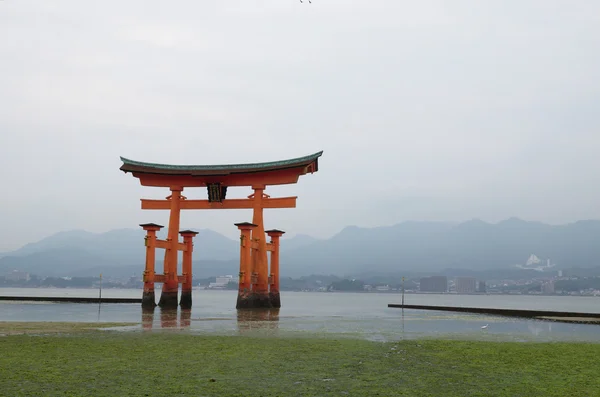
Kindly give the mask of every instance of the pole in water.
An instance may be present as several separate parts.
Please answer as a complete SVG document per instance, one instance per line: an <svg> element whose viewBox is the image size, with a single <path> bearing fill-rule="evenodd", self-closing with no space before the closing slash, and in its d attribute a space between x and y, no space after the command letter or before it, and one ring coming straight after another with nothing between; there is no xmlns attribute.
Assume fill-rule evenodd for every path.
<svg viewBox="0 0 600 397"><path fill-rule="evenodd" d="M99 304L101 304L102 292L102 274L100 274L100 278L99 293Z"/></svg>
<svg viewBox="0 0 600 397"><path fill-rule="evenodd" d="M404 306L404 294L405 290L404 285L404 281L405 279L403 275L402 280L402 306Z"/></svg>

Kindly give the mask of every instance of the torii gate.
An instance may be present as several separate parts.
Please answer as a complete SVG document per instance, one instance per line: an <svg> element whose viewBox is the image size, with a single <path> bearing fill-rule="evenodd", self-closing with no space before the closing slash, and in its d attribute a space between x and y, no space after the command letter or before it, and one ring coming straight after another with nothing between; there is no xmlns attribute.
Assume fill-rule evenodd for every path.
<svg viewBox="0 0 600 397"><path fill-rule="evenodd" d="M263 220L263 208L296 208L296 197L272 198L264 192L267 186L297 183L300 176L318 171L318 158L322 155L322 151L308 156L275 162L223 165L171 165L139 162L120 157L123 164L120 169L126 173L131 172L143 186L168 187L172 193L164 200L141 199L141 209L170 211L167 240L156 239L156 234L163 226L150 223L141 225L146 231L146 266L144 277L143 308L155 307L154 282L163 282L159 306L166 308L176 308L178 304L178 285L182 283L181 307L191 308L193 237L198 233L188 230L180 231L180 211L198 209L253 209L253 222L235 223L241 234L239 288L236 308L271 307L280 307L279 284L279 237L285 232L275 229L266 231L272 241L266 242ZM182 193L185 187L207 187L208 200L188 200ZM245 199L226 199L227 188L249 186L255 191ZM165 248L164 274L155 274L155 248ZM183 251L182 275L177 275L178 251ZM268 251L272 254L269 273ZM179 233L183 238L183 242L179 242Z"/></svg>

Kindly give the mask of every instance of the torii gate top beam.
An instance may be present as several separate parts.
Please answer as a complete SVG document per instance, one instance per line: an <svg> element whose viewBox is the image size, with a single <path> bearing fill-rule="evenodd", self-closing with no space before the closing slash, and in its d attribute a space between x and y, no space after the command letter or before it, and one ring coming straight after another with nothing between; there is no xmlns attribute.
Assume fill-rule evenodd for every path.
<svg viewBox="0 0 600 397"><path fill-rule="evenodd" d="M139 178L141 185L147 186L164 187L178 186L185 187L203 187L213 184L219 184L223 186L237 186L276 185L296 183L301 175L318 171L318 158L322 155L322 151L311 155L287 160L260 163L219 165L172 165L140 162L121 157L123 164L120 169L126 173L131 172L135 178Z"/></svg>

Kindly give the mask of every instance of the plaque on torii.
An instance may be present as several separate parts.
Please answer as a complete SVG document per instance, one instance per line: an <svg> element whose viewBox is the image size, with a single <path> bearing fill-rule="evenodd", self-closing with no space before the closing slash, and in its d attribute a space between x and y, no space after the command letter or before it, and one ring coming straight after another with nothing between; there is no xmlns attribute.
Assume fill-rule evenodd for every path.
<svg viewBox="0 0 600 397"><path fill-rule="evenodd" d="M235 223L240 231L240 266L237 308L280 307L279 282L279 239L284 232L276 229L264 231L263 209L278 208L296 208L296 197L273 198L264 193L268 185L296 184L300 176L318 171L318 158L322 155L322 151L308 156L287 160L263 163L222 165L172 165L140 162L121 157L123 164L120 169L126 173L131 173L144 186L169 188L171 193L165 200L141 199L141 208L147 210L169 210L170 214L166 241L157 239L156 234L163 226L150 223L141 225L146 231L146 268L144 272L144 288L142 306L146 308L155 307L154 283L162 281L162 291L158 305L164 308L177 308L179 284L183 285L179 305L185 309L192 306L192 265L193 239L197 233L189 230L180 231L180 210L243 209L253 209L252 222ZM244 199L226 199L227 191L229 187L250 187L254 192ZM189 199L181 193L188 187L206 187L208 199ZM165 248L163 274L155 273L156 248ZM177 274L178 251L183 251L182 274ZM265 232L271 238L267 243ZM179 242L179 235L183 237L183 242Z"/></svg>

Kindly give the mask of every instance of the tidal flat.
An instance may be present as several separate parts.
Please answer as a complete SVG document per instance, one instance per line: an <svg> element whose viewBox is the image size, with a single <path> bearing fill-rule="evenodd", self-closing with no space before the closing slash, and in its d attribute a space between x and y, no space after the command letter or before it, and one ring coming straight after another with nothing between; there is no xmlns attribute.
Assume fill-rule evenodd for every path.
<svg viewBox="0 0 600 397"><path fill-rule="evenodd" d="M116 332L109 330L98 330L99 324L78 324L69 328L68 323L55 323L48 326L21 323L10 328L13 332L1 331L0 344L0 395L11 396L310 396L336 395L343 396L590 396L600 396L600 366L596 365L600 352L600 344L559 342L547 343L530 343L426 339L389 342L378 342L343 338L298 338L198 335L181 331L159 332ZM0 330L10 329L6 322L0 324ZM61 330L50 334L49 329Z"/></svg>
<svg viewBox="0 0 600 397"><path fill-rule="evenodd" d="M27 334L41 335L56 334L70 334L74 332L80 333L83 332L93 332L101 329L117 327L132 326L137 325L137 323L113 323L107 322L103 323L73 322L22 322L0 321L0 336Z"/></svg>

